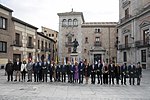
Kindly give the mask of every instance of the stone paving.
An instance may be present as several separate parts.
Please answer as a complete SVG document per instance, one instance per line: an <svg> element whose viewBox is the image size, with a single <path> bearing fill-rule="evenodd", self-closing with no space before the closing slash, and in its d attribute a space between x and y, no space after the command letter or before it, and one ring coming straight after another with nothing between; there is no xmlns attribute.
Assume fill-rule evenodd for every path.
<svg viewBox="0 0 150 100"><path fill-rule="evenodd" d="M31 82L32 83L24 82L7 82L6 77L5 75L4 77L4 70L0 70L0 100L150 100L150 70L143 70L143 76L142 81L140 86L134 85L135 86L131 85L131 87L128 83L125 87L125 85L103 85L95 84L95 85L88 83L90 84L76 84L78 83L73 84L57 82L53 83L49 82L45 83L41 82L37 83Z"/></svg>

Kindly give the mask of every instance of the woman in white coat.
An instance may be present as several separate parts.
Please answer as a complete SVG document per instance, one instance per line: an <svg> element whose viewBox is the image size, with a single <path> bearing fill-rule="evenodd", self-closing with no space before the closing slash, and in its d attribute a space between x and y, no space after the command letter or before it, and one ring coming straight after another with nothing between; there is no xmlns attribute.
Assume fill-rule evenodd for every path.
<svg viewBox="0 0 150 100"><path fill-rule="evenodd" d="M23 62L21 65L21 69L22 77L22 81L26 82L25 81L25 79L27 70L26 66L27 67L26 61L24 59Z"/></svg>

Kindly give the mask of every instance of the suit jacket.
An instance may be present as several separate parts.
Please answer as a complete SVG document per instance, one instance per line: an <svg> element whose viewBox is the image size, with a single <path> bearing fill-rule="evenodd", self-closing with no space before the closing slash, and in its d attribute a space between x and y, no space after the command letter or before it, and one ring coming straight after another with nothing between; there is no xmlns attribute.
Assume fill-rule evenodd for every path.
<svg viewBox="0 0 150 100"><path fill-rule="evenodd" d="M120 69L121 73L122 74L126 75L127 73L127 66L123 65L122 67L121 65L121 71Z"/></svg>
<svg viewBox="0 0 150 100"><path fill-rule="evenodd" d="M103 64L102 63L98 63L97 66L97 73L102 74Z"/></svg>
<svg viewBox="0 0 150 100"><path fill-rule="evenodd" d="M61 65L61 69L62 73L66 73L67 71L66 65Z"/></svg>
<svg viewBox="0 0 150 100"><path fill-rule="evenodd" d="M83 62L82 64L81 61L78 66L79 70L79 72L82 72L85 66Z"/></svg>
<svg viewBox="0 0 150 100"><path fill-rule="evenodd" d="M21 69L21 64L23 63L19 62L18 61L18 65L17 62L14 62L14 70L16 71L20 71Z"/></svg>
<svg viewBox="0 0 150 100"><path fill-rule="evenodd" d="M75 72L75 67L76 66L72 65L70 67L70 72L73 73Z"/></svg>

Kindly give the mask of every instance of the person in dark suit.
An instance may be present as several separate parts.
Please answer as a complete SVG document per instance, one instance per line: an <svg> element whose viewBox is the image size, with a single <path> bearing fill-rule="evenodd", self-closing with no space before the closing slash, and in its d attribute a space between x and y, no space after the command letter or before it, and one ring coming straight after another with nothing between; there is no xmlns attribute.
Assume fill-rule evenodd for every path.
<svg viewBox="0 0 150 100"><path fill-rule="evenodd" d="M18 59L17 57L16 62L14 62L14 70L16 75L14 76L16 76L14 81L17 81L17 77L19 77L19 81L20 81L20 77L21 69L21 64L23 64L19 61L19 57Z"/></svg>
<svg viewBox="0 0 150 100"><path fill-rule="evenodd" d="M43 83L45 80L47 83L47 73L48 65L46 61L46 58L43 63L42 61L42 66L41 64L42 68L42 79Z"/></svg>
<svg viewBox="0 0 150 100"><path fill-rule="evenodd" d="M131 64L130 66L129 64L129 81L130 85L133 84L133 86L135 82L135 78L136 70L135 65Z"/></svg>
<svg viewBox="0 0 150 100"><path fill-rule="evenodd" d="M61 65L62 77L62 82L66 82L66 71L67 73L66 65L64 64L62 65Z"/></svg>
<svg viewBox="0 0 150 100"><path fill-rule="evenodd" d="M62 65L58 64L56 70L56 78L58 82L62 81L60 80L61 70L61 66Z"/></svg>
<svg viewBox="0 0 150 100"><path fill-rule="evenodd" d="M114 75L115 77L114 73L115 75L114 69L115 71L115 65L116 64L113 63L109 64L108 68L109 72L109 84L111 84L111 81L113 85L114 83Z"/></svg>
<svg viewBox="0 0 150 100"><path fill-rule="evenodd" d="M120 73L120 68L119 64L116 64L114 72L115 73L116 83L117 84L119 85Z"/></svg>
<svg viewBox="0 0 150 100"><path fill-rule="evenodd" d="M80 61L79 65L78 63L79 75L79 84L82 83L83 83L83 70L85 66L83 62L84 61Z"/></svg>
<svg viewBox="0 0 150 100"><path fill-rule="evenodd" d="M100 82L102 86L102 73L103 65L100 61L99 59L97 66L96 71L97 69L97 74L98 84L100 84Z"/></svg>
<svg viewBox="0 0 150 100"><path fill-rule="evenodd" d="M59 83L60 81L60 77L61 69L61 65L59 63L56 68L56 79Z"/></svg>
<svg viewBox="0 0 150 100"><path fill-rule="evenodd" d="M90 64L88 63L89 64L85 63L84 73L86 81L86 84L88 84L88 82L90 74Z"/></svg>
<svg viewBox="0 0 150 100"><path fill-rule="evenodd" d="M66 66L67 73L68 79L68 83L70 83L70 78L71 80L70 76L71 78L71 71L70 70L71 64L68 60L68 64Z"/></svg>
<svg viewBox="0 0 150 100"><path fill-rule="evenodd" d="M7 65L6 63L5 71L7 72L7 77L8 75L7 79L8 83L10 80L13 81L13 73L14 67L12 62L9 58Z"/></svg>
<svg viewBox="0 0 150 100"><path fill-rule="evenodd" d="M54 69L53 64L48 64L49 75L50 77L50 82L53 82L52 78L54 73L53 71L55 70L53 69L53 67Z"/></svg>
<svg viewBox="0 0 150 100"><path fill-rule="evenodd" d="M91 84L95 84L95 78L96 70L96 66L97 62L96 62L92 64L90 70L91 68Z"/></svg>
<svg viewBox="0 0 150 100"><path fill-rule="evenodd" d="M122 86L124 82L124 85L126 85L126 81L127 73L127 66L125 62L121 67L121 84Z"/></svg>
<svg viewBox="0 0 150 100"><path fill-rule="evenodd" d="M106 63L103 68L103 82L104 84L108 84L108 65Z"/></svg>
<svg viewBox="0 0 150 100"><path fill-rule="evenodd" d="M34 64L33 65L34 78L34 82L38 82L39 80L39 72L41 68L41 67L38 61L36 60Z"/></svg>
<svg viewBox="0 0 150 100"><path fill-rule="evenodd" d="M136 71L137 81L137 85L140 85L142 74L142 65L141 67L140 62L137 63Z"/></svg>
<svg viewBox="0 0 150 100"><path fill-rule="evenodd" d="M74 83L74 77L75 69L75 65L72 63L70 67L70 83Z"/></svg>

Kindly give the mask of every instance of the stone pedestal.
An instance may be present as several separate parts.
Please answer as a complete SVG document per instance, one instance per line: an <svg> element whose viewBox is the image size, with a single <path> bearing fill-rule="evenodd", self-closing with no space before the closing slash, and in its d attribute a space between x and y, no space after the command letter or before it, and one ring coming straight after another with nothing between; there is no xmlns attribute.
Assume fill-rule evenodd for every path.
<svg viewBox="0 0 150 100"><path fill-rule="evenodd" d="M76 60L78 63L79 60L78 53L71 53L70 55L71 61L70 59L71 63L75 64Z"/></svg>

